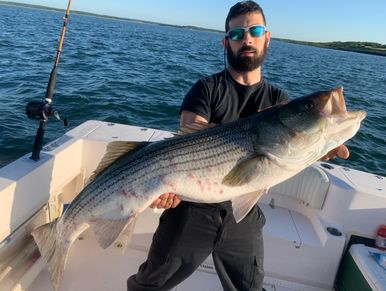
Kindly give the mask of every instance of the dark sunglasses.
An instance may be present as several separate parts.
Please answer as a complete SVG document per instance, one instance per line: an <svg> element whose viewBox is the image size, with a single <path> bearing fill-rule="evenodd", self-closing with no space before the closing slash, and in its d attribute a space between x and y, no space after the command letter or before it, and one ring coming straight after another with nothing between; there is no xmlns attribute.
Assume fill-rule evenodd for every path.
<svg viewBox="0 0 386 291"><path fill-rule="evenodd" d="M237 27L230 30L226 33L227 37L234 41L238 41L244 39L245 35L245 34L248 30L252 37L261 37L266 31L266 27L263 25L252 25L254 26L242 27Z"/></svg>

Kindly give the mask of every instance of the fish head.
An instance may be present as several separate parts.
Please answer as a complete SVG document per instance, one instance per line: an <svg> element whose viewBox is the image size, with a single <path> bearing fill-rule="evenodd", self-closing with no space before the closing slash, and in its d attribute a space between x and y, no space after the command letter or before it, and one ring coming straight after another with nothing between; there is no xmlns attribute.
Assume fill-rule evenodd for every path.
<svg viewBox="0 0 386 291"><path fill-rule="evenodd" d="M360 122L365 118L366 114L365 112L361 110L352 112L347 112L346 104L343 93L343 87L339 87L328 91L317 92L294 100L289 105L279 112L278 117L282 123L296 132L303 132L307 134L311 134L324 131L324 134L333 135L341 135L344 140L346 136L353 136L350 134L355 134L359 128ZM333 138L333 136L328 136L325 138ZM350 133L344 133L347 129Z"/></svg>
<svg viewBox="0 0 386 291"><path fill-rule="evenodd" d="M318 92L292 100L285 104L280 105L272 111L276 115L275 119L271 118L271 123L268 130L265 130L264 136L258 137L261 142L265 138L264 151L281 160L290 158L295 163L300 161L309 165L319 159L331 150L342 144L355 135L359 128L361 122L367 114L362 110L349 112L347 110L342 87L338 87L327 91ZM259 152L263 151L260 146Z"/></svg>
<svg viewBox="0 0 386 291"><path fill-rule="evenodd" d="M363 111L348 112L343 94L343 87L339 87L332 90L313 93L313 94L298 98L290 102L279 111L278 116L281 122L288 127L298 132L304 131L308 133L312 133L326 127L342 127L343 124L349 127L353 124L358 124L365 118L366 113Z"/></svg>

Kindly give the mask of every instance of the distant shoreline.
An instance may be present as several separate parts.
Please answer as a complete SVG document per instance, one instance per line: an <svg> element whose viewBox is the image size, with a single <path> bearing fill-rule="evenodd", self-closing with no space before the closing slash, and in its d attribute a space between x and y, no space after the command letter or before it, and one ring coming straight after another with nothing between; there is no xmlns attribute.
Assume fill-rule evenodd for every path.
<svg viewBox="0 0 386 291"><path fill-rule="evenodd" d="M107 18L112 19L133 22L149 24L153 24L163 26L168 26L172 27L197 30L210 32L223 33L222 31L218 30L205 28L194 26L175 25L143 20L127 18L100 14L91 13L82 11L71 10L71 14L76 14L88 16ZM20 3L8 1L0 1L0 5L17 6L28 8L37 9L48 10L60 12L66 12L66 9L62 9L45 6Z"/></svg>
<svg viewBox="0 0 386 291"><path fill-rule="evenodd" d="M350 41L344 42L339 41L329 42L313 42L301 41L286 39L276 39L278 40L294 44L312 46L322 48L339 50L348 51L359 53L377 55L386 57L386 46L378 43L370 42L348 42Z"/></svg>
<svg viewBox="0 0 386 291"><path fill-rule="evenodd" d="M288 39L276 38L272 38L276 40L294 44L311 46L330 49L340 50L366 54L377 55L386 57L386 46L378 43L370 42L352 42L348 41L344 42L337 41L331 42L316 42L300 41ZM194 26L175 25L142 20L119 17L112 16L73 10L71 13L76 14L88 16L100 17L133 22L152 24L179 28L196 30L210 32L219 33L223 33L223 31L212 29L205 28ZM19 6L29 8L37 9L50 10L60 12L65 12L65 9L61 9L38 5L19 3L8 1L0 1L0 5Z"/></svg>

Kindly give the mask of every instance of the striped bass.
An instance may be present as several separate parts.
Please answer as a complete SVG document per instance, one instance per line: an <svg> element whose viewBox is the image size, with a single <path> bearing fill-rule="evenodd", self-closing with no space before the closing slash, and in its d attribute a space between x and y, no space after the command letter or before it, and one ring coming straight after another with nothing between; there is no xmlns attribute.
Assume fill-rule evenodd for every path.
<svg viewBox="0 0 386 291"><path fill-rule="evenodd" d="M75 239L90 226L100 246L106 248L111 245L127 225L131 224L134 218L163 193L176 193L183 200L204 203L214 203L231 200L234 216L237 222L243 219L261 196L271 187L295 175L355 135L366 115L365 111L347 112L342 87L327 91L319 92L271 107L254 115L236 121L168 139L151 143L113 142L108 146L106 155L97 170L92 182L87 185L59 218L34 230L32 234L47 265L55 289L59 291L68 251Z"/></svg>

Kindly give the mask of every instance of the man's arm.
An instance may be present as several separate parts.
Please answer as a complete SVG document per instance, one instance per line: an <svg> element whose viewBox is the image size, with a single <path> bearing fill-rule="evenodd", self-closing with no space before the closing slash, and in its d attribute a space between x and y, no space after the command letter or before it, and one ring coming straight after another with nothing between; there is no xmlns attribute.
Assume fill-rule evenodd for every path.
<svg viewBox="0 0 386 291"><path fill-rule="evenodd" d="M180 122L180 127L182 127L195 122L201 122L208 123L208 120L207 120L203 117L197 114L190 111L184 110L181 111Z"/></svg>
<svg viewBox="0 0 386 291"><path fill-rule="evenodd" d="M165 193L161 195L148 207L153 208L162 208L166 209L170 208L174 208L179 204L181 200L176 194L172 193ZM180 127L182 127L195 122L203 122L208 123L208 121L203 117L190 111L183 110L181 111L180 122Z"/></svg>

